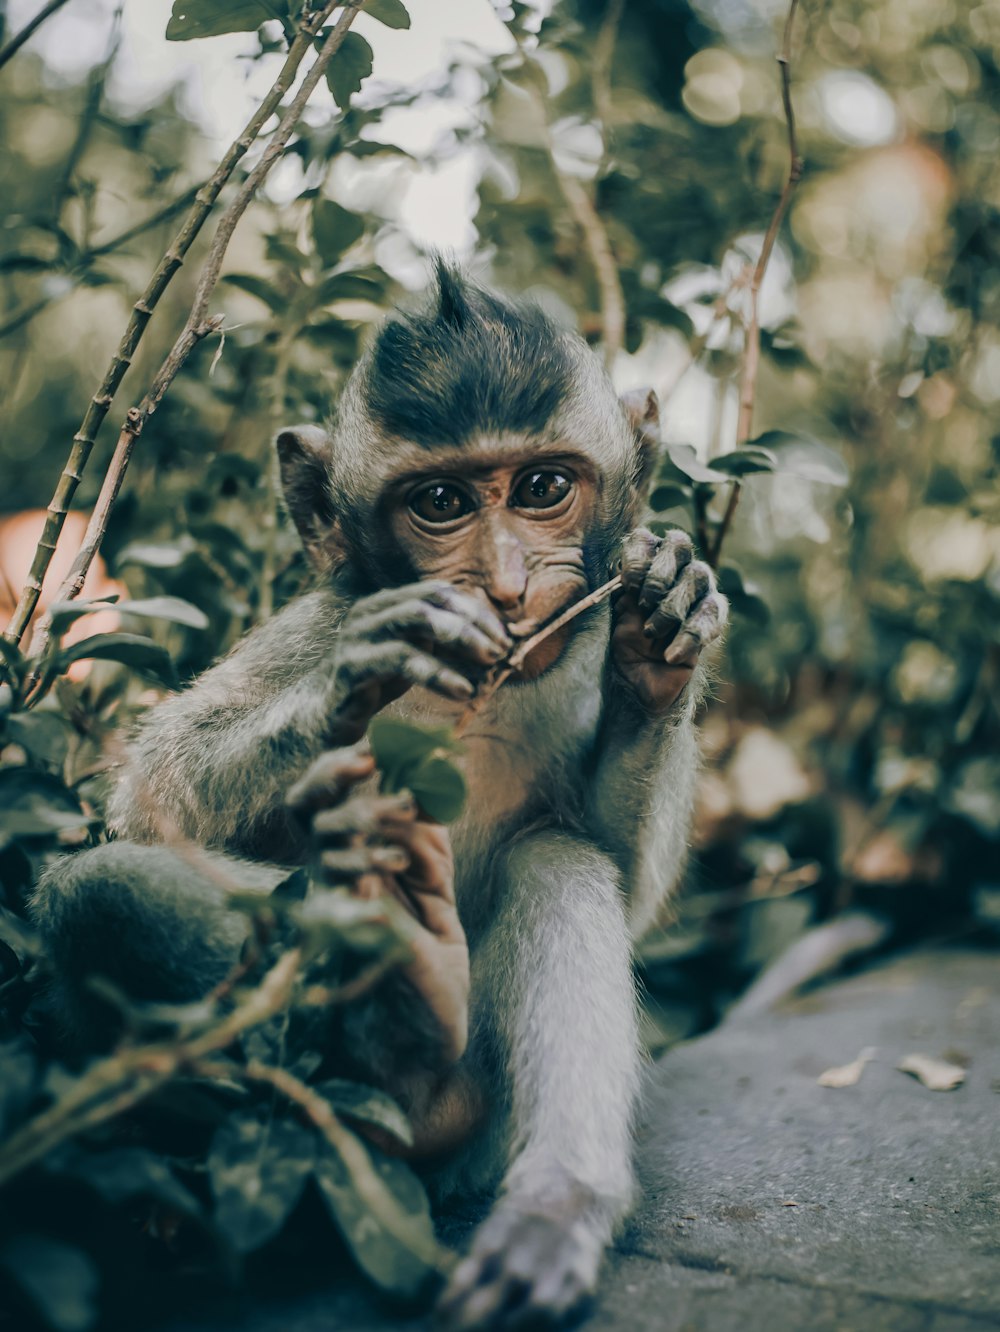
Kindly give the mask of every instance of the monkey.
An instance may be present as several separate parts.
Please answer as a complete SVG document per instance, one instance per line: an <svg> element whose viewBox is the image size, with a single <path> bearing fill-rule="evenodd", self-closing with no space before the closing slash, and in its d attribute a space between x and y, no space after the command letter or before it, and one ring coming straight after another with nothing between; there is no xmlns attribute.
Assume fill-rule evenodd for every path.
<svg viewBox="0 0 1000 1332"><path fill-rule="evenodd" d="M487 1191L496 1198L442 1296L441 1314L453 1329L504 1328L573 1317L594 1292L603 1252L633 1202L632 1131L641 1065L631 948L677 884L684 868L697 762L696 709L729 612L712 570L680 529L656 535L638 524L659 441L658 403L652 391L619 397L597 354L575 333L559 328L537 305L492 292L439 260L429 300L388 317L348 379L328 431L311 425L282 431L275 440L283 495L314 574L314 586L256 629L192 686L149 710L128 750L107 809L112 842L68 858L36 890L35 924L65 969L74 938L88 938L93 969L109 972L130 947L149 963L161 947L176 990L203 991L234 957L240 937L210 883L181 887L156 843L162 815L212 855L236 858L257 871L301 863L312 838L337 874L345 774L365 775L364 729L379 711L438 724L455 720L511 646L621 569L622 590L546 638L476 715L463 740L468 801L459 820L423 855L430 902L457 910L443 935L431 934L423 968L343 1018L350 1056L395 1093L445 1153L430 1153L425 1175L437 1201ZM410 854L403 838L381 868L390 881ZM392 837L365 847L367 872L393 848ZM100 946L101 916L117 911L112 941ZM80 1002L79 966L63 1006ZM179 944L170 934L178 913L188 917Z"/></svg>

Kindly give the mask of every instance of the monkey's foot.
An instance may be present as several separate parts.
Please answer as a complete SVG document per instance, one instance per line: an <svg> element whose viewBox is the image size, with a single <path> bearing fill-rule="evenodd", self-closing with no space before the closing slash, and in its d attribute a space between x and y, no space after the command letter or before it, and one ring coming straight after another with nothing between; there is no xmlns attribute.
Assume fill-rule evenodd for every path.
<svg viewBox="0 0 1000 1332"><path fill-rule="evenodd" d="M555 1327L578 1319L586 1310L595 1289L603 1245L583 1221L526 1212L502 1205L478 1230L470 1253L456 1269L440 1303L439 1314L444 1327L453 1332L526 1332L530 1329Z"/></svg>

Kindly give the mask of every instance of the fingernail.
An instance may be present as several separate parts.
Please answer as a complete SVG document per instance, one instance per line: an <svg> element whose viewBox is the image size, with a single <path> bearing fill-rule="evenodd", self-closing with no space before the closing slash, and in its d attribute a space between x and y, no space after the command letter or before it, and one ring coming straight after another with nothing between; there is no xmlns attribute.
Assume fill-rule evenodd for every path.
<svg viewBox="0 0 1000 1332"><path fill-rule="evenodd" d="M643 628L643 636L650 639L655 636L655 631L651 623L646 623Z"/></svg>

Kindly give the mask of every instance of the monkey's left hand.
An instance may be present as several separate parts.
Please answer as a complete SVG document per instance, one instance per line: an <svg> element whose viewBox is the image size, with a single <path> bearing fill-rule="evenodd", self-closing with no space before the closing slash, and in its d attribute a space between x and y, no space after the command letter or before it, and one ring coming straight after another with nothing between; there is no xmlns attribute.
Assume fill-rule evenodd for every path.
<svg viewBox="0 0 1000 1332"><path fill-rule="evenodd" d="M319 757L289 792L288 805L310 826L321 872L331 883L351 883L357 895L372 898L385 894L396 898L419 924L411 943L411 958L400 969L424 1004L425 1013L413 1015L421 1030L430 1025L435 1031L435 1053L442 1066L452 1065L465 1051L468 1029L469 966L468 947L455 903L453 862L448 829L422 820L411 795L349 794L352 787L372 775L376 763L364 741L356 747L328 751Z"/></svg>
<svg viewBox="0 0 1000 1332"><path fill-rule="evenodd" d="M627 537L622 547L621 566L623 588L613 603L612 657L616 670L628 683L645 709L660 716L675 703L691 676L702 649L720 636L728 618L728 601L718 590L714 573L708 564L694 559L693 543L686 533L673 529L661 539L645 528L638 528Z"/></svg>

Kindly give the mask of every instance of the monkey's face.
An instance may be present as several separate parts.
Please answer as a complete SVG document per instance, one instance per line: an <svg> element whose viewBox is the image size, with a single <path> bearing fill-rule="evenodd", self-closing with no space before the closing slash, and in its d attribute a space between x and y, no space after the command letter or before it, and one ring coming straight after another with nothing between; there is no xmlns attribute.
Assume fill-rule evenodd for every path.
<svg viewBox="0 0 1000 1332"><path fill-rule="evenodd" d="M400 552L419 578L441 578L488 601L503 619L514 638L524 638L588 589L584 539L594 523L599 490L593 464L580 454L533 447L527 442L494 449L436 451L432 460L423 452L417 467L406 468L394 479L386 496L386 516ZM552 664L562 652L571 630L550 636L528 660L524 674L531 678Z"/></svg>

